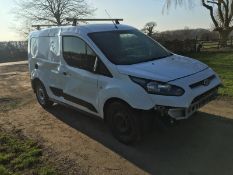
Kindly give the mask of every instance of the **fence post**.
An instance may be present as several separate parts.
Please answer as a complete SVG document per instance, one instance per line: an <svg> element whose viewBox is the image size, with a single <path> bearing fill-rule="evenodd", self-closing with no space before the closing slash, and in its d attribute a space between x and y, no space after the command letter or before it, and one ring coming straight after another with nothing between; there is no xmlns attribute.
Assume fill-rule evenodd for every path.
<svg viewBox="0 0 233 175"><path fill-rule="evenodd" d="M197 49L198 45L198 37L196 35L195 42L195 52L198 52L198 47Z"/></svg>
<svg viewBox="0 0 233 175"><path fill-rule="evenodd" d="M233 36L231 36L231 47L233 47Z"/></svg>

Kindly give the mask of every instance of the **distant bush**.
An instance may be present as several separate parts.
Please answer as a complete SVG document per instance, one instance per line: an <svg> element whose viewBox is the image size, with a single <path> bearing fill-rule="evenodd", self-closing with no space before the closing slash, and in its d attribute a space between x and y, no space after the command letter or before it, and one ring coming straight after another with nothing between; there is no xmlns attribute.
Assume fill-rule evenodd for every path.
<svg viewBox="0 0 233 175"><path fill-rule="evenodd" d="M12 41L8 42L0 42L0 62L15 61L26 60L27 58L27 42L25 41Z"/></svg>
<svg viewBox="0 0 233 175"><path fill-rule="evenodd" d="M158 38L164 38L162 39L171 41L176 40L182 40L182 41L186 40L190 40L195 39L209 41L214 40L218 40L219 38L218 32L216 32L204 29L191 29L187 28L185 29L179 30L167 31L156 33L154 36Z"/></svg>
<svg viewBox="0 0 233 175"><path fill-rule="evenodd" d="M180 53L195 52L196 48L196 41L194 40L183 40L185 41L179 40L161 40L157 39L158 42L160 43L169 50L175 53Z"/></svg>

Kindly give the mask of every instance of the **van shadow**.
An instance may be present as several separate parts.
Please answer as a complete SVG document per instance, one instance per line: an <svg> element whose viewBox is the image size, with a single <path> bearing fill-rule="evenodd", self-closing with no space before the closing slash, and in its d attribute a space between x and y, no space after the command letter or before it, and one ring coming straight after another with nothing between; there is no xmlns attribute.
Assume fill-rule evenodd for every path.
<svg viewBox="0 0 233 175"><path fill-rule="evenodd" d="M71 109L60 105L56 105L48 111L58 119L80 132L81 132L102 144L126 159L141 169L151 174L162 175L209 175L207 174L216 175L233 174L233 120L222 117L216 116L206 113L199 112L188 120L181 121L175 126L161 130L156 129L151 133L145 137L143 141L132 146L127 146L120 143L113 138L104 122L101 121Z"/></svg>

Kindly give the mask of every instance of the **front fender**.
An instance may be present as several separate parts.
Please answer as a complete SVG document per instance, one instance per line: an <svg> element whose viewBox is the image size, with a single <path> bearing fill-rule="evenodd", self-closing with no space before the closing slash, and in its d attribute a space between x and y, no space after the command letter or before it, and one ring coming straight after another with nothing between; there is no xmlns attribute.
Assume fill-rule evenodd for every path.
<svg viewBox="0 0 233 175"><path fill-rule="evenodd" d="M144 110L148 110L154 107L154 105L151 99L147 93L146 94L145 90L138 85L132 82L127 81L123 82L118 81L115 79L108 83L108 85L103 86L99 93L99 98L98 96L99 102L99 107L100 115L103 119L104 115L104 107L107 100L114 98L120 99L124 101L129 104L132 108Z"/></svg>

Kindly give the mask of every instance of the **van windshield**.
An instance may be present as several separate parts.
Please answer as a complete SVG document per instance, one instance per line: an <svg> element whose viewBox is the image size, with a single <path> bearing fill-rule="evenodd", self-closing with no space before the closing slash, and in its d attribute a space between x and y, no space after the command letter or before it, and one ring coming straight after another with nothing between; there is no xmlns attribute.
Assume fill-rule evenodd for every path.
<svg viewBox="0 0 233 175"><path fill-rule="evenodd" d="M118 65L127 65L140 63L154 60L163 58L172 55L171 53L159 44L153 40L142 33L136 30L130 30L124 31L126 30L122 31L112 31L102 32L90 33L89 36L111 62Z"/></svg>

